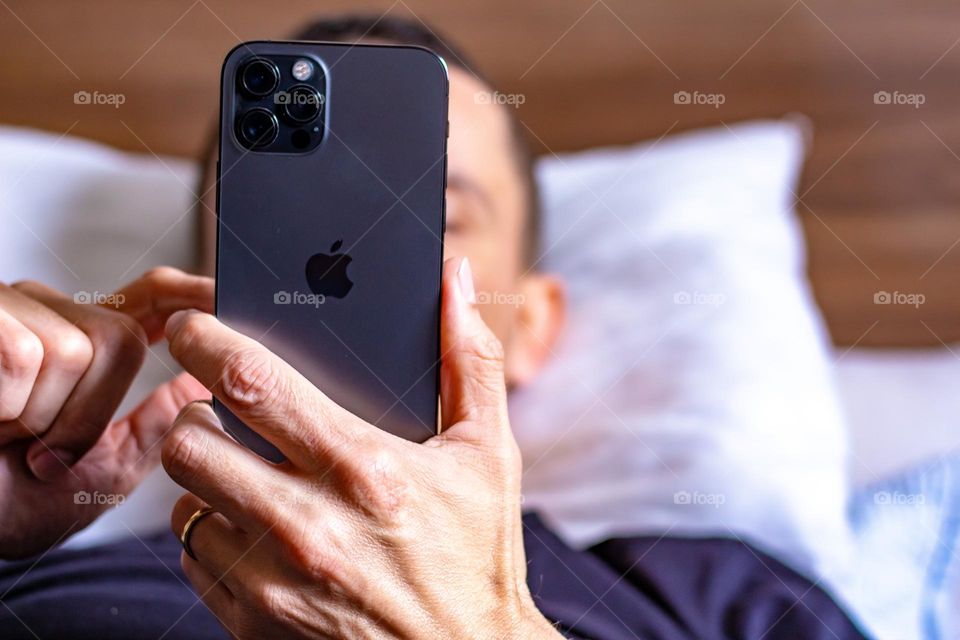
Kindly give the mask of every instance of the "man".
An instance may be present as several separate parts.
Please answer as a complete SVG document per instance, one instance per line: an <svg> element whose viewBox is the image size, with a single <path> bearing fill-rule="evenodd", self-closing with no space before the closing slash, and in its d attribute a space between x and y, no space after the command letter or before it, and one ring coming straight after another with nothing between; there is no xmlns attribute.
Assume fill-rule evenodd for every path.
<svg viewBox="0 0 960 640"><path fill-rule="evenodd" d="M4 638L275 638L552 638L860 638L860 633L826 594L792 570L735 540L631 537L605 541L586 551L573 551L532 514L520 514L520 460L506 413L506 389L529 381L543 364L562 326L563 287L550 276L536 272L537 199L527 150L507 108L476 97L492 90L458 54L418 23L389 19L350 18L311 24L299 39L415 43L433 48L450 64L450 127L447 207L441 341L442 434L419 446L391 437L340 408L260 344L225 327L211 315L212 280L167 269L154 270L125 288L122 312L82 307L36 282L0 288L0 555L10 558L44 555L8 565L0 572L0 629ZM173 533L190 532L184 546L170 533L86 550L48 550L93 520L107 506L74 504L75 491L127 494L160 458L170 476L189 491L172 512ZM164 385L127 417L109 422L143 358L145 343L164 338L187 373ZM226 437L207 402L208 390L288 456L288 463L272 466ZM475 305L478 290L517 293L522 305ZM208 178L203 213L208 239L211 220ZM198 607L187 578L207 607Z"/></svg>

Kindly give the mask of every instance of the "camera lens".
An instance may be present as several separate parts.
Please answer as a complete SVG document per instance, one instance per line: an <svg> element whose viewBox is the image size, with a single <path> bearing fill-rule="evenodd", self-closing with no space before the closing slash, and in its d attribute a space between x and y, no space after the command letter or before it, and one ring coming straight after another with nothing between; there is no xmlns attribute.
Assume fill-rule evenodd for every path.
<svg viewBox="0 0 960 640"><path fill-rule="evenodd" d="M274 114L266 109L257 108L249 111L241 116L238 126L238 135L249 148L260 148L269 145L278 137L278 123Z"/></svg>
<svg viewBox="0 0 960 640"><path fill-rule="evenodd" d="M245 63L240 75L241 84L244 90L255 96L264 96L272 92L277 86L279 82L279 71L274 63L266 59L258 58Z"/></svg>
<svg viewBox="0 0 960 640"><path fill-rule="evenodd" d="M291 88L286 95L283 106L286 117L292 121L299 124L310 122L318 117L322 109L323 99L317 90L307 85L298 85Z"/></svg>

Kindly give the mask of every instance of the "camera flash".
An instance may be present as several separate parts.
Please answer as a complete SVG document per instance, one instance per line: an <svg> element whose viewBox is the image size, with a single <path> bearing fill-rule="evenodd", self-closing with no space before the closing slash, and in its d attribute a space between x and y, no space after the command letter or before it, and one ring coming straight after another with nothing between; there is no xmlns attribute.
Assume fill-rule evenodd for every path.
<svg viewBox="0 0 960 640"><path fill-rule="evenodd" d="M295 79L299 81L307 81L313 74L313 66L309 60L303 59L295 61L292 67L292 74Z"/></svg>

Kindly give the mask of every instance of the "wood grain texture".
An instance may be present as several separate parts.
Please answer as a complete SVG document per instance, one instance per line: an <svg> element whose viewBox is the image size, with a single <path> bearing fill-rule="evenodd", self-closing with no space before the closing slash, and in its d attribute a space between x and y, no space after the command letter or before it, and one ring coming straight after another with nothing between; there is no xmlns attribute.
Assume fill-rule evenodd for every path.
<svg viewBox="0 0 960 640"><path fill-rule="evenodd" d="M960 119L955 114L960 103L960 5L950 1L828 0L637 1L633 0L397 0L365 3L365 11L417 16L457 40L505 92L525 95L519 113L541 153L632 142L692 128L799 111L811 116L817 132L797 204L810 243L810 276L835 342L845 345L921 345L960 341ZM128 149L161 154L197 154L216 111L219 65L226 51L241 39L280 37L311 14L357 9L357 2L255 2L251 0L87 0L5 0L0 7L0 85L3 89L0 120L93 138ZM78 90L122 93L127 100L121 108L73 104ZM922 293L926 301L920 306L874 304L876 292ZM674 104L676 91L723 94L722 106ZM922 106L874 104L876 91L923 94Z"/></svg>

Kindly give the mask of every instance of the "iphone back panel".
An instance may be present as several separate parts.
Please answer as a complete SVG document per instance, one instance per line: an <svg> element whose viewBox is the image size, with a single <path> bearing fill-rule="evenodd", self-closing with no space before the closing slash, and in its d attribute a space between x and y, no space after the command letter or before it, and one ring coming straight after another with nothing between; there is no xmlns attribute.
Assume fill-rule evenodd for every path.
<svg viewBox="0 0 960 640"><path fill-rule="evenodd" d="M366 421L401 438L420 442L437 433L439 372L439 313L444 223L448 81L444 61L423 47L294 42L247 42L230 51L222 70L217 202L218 230L216 313L222 322L259 342L293 366L329 398ZM270 461L282 461L280 452L245 425L220 402L214 406L227 432Z"/></svg>

